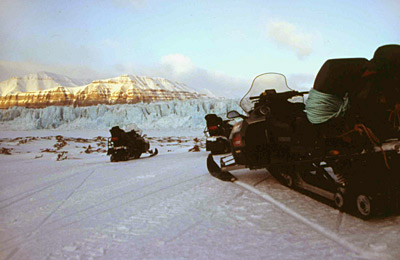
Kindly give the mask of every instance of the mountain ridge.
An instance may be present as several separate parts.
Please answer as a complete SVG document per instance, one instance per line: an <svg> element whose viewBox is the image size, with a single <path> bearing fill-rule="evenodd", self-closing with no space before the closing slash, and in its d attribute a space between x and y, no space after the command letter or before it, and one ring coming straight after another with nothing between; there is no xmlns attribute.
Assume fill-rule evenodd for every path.
<svg viewBox="0 0 400 260"><path fill-rule="evenodd" d="M29 74L23 77L13 77L8 80L0 82L0 108L7 108L15 106L20 106L32 108L41 108L52 105L63 106L67 105L80 106L88 106L102 104L129 104L142 102L147 103L157 101L179 100L205 98L215 98L210 94L201 94L189 88L183 83L173 82L167 79L158 77L153 78L145 76L139 76L127 74L112 78L95 80L89 83L82 81L73 79L66 76L48 72L40 72L35 74ZM87 83L82 85L79 83Z"/></svg>

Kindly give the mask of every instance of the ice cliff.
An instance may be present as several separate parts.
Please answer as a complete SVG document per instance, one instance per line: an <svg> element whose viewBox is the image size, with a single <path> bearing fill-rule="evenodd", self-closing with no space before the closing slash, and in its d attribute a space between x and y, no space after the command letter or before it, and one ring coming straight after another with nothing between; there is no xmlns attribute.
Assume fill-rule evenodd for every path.
<svg viewBox="0 0 400 260"><path fill-rule="evenodd" d="M124 104L112 105L101 105L84 107L64 106L52 106L36 109L32 108L14 107L6 109L0 109L0 130L21 130L44 129L106 129L112 126L117 125L124 127L131 124L135 124L142 129L167 129L190 128L201 128L205 127L205 123L204 116L209 113L214 113L219 115L224 118L227 112L231 110L237 110L241 112L238 100L200 99L190 99L151 103Z"/></svg>

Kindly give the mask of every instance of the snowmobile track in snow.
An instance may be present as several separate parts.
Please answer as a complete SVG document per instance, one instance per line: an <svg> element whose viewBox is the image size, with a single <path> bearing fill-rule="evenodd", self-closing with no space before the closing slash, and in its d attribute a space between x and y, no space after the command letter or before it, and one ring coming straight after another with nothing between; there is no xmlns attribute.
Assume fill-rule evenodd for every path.
<svg viewBox="0 0 400 260"><path fill-rule="evenodd" d="M246 190L255 194L259 196L263 199L277 207L285 213L313 229L324 236L340 245L345 248L356 254L357 257L361 257L364 259L394 259L389 255L366 250L358 247L350 243L333 232L313 222L299 214L275 199L269 195L257 189L253 186L238 180L234 182L236 185L240 186Z"/></svg>
<svg viewBox="0 0 400 260"><path fill-rule="evenodd" d="M61 201L56 208L53 209L47 217L42 220L39 224L32 232L33 235L43 224L47 222L48 219L52 217L57 210L62 207L67 200L77 191L78 191L89 178L95 171L96 170L92 170L82 181L82 182L69 193L68 196ZM31 235L30 233L29 235Z"/></svg>
<svg viewBox="0 0 400 260"><path fill-rule="evenodd" d="M35 228L31 231L27 233L18 235L1 242L0 251L9 249L13 248L12 252L4 259L10 259L20 248L8 244L16 241L21 245L39 237L47 235L50 232L70 226L76 223L93 216L105 213L109 211L122 206L127 205L133 202L147 197L177 186L181 184L189 182L206 176L208 175L201 175L188 179L182 180L170 185L167 185L155 191L150 192L136 198L131 199L117 205L114 205L105 209L98 210L94 210L95 212L86 216L81 215L91 209L96 209L99 205L107 203L118 198L126 197L126 195L134 193L144 188L154 185L155 183L159 183L171 177L166 177L160 180L151 183L134 190L112 197L112 198L81 210L73 214L61 217L54 220L48 223L49 227L44 230L44 232L40 233L40 229L43 225L65 202L68 199L77 191L96 170L92 170L77 187L73 189L67 197ZM73 217L74 216L79 216L79 220L74 220L65 224L58 224L61 220ZM183 174L178 174L175 178L179 176ZM25 241L21 241L22 238Z"/></svg>
<svg viewBox="0 0 400 260"><path fill-rule="evenodd" d="M15 195L11 197L1 200L0 203L7 202L5 201L13 200L7 204L0 206L0 209L3 209L12 205L33 195L40 192L59 184L69 179L81 174L81 172L77 172L65 177L52 181L49 182L45 184L40 187L34 188L28 191L23 192Z"/></svg>

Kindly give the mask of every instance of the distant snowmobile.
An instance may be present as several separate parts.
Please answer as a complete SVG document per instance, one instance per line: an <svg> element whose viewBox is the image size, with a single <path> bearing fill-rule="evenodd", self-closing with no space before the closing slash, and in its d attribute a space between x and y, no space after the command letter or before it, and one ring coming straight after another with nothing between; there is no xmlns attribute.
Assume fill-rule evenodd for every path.
<svg viewBox="0 0 400 260"><path fill-rule="evenodd" d="M136 130L133 129L128 132L126 132L118 127L120 126L115 126L110 129L111 136L108 140L108 148L107 155L111 155L110 160L111 162L126 161L132 159L138 159L144 153L148 153L150 158L158 154L158 150L150 150L150 146L149 141L145 140L145 135L143 136Z"/></svg>
<svg viewBox="0 0 400 260"><path fill-rule="evenodd" d="M255 78L249 91L241 101L240 105L248 115L241 115L234 110L227 114L228 118L240 117L244 119L235 125L229 137L232 147L232 154L221 158L219 167L210 154L207 160L208 169L212 175L226 181L237 180L229 171L243 168L256 169L266 168L277 180L289 187L296 187L329 199L338 209L356 213L360 217L366 219L381 213L399 211L400 205L400 45L388 45L378 48L372 60L360 59L338 59L328 60L322 67L316 78L313 89L309 93L294 91L288 88L284 74L268 73L260 75ZM306 106L303 99L305 94L309 94Z"/></svg>
<svg viewBox="0 0 400 260"><path fill-rule="evenodd" d="M206 128L204 132L207 138L206 141L206 151L210 151L211 153L216 155L219 154L225 154L231 152L231 145L229 141L229 136L232 129L233 125L230 124L231 120L222 120L222 118L214 114L208 114L205 116L206 124Z"/></svg>

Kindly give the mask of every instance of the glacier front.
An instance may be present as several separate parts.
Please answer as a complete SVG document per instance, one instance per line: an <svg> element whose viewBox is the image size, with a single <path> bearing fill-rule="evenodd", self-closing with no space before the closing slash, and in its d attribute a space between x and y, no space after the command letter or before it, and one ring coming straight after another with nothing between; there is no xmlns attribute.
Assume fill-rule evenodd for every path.
<svg viewBox="0 0 400 260"><path fill-rule="evenodd" d="M235 110L242 112L239 106L239 100L229 99L224 100L218 99L191 99L193 100L174 101L151 103L123 104L117 105L101 105L84 107L62 106L51 106L39 109L16 107L5 109L0 109L0 130L22 130L45 129L107 129L116 125L123 127L130 125L135 124L142 129L175 129L179 128L196 129L205 128L205 121L204 117L206 114L213 113L225 118L228 111Z"/></svg>

